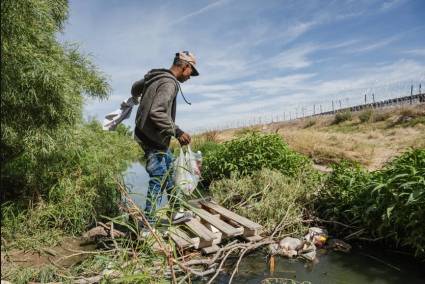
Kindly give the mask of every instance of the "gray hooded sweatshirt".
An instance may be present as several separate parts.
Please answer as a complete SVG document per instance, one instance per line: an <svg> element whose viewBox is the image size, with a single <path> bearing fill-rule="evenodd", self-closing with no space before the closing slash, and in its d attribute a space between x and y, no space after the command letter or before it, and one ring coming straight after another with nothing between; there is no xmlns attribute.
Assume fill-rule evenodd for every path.
<svg viewBox="0 0 425 284"><path fill-rule="evenodd" d="M146 74L143 79L135 82L132 87L131 93L134 98L141 96L140 103L136 117L135 135L139 139L144 150L150 149L157 150L166 150L169 146L171 136L178 137L184 132L175 124L176 110L176 97L180 88L179 83L171 72L166 69L153 69Z"/></svg>

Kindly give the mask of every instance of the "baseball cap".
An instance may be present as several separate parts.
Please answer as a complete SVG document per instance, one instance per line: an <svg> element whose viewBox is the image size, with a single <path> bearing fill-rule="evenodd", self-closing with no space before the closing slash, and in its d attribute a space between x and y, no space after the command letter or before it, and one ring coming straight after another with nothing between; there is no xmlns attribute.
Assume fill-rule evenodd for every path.
<svg viewBox="0 0 425 284"><path fill-rule="evenodd" d="M187 62L191 65L193 71L192 72L191 76L199 76L199 73L196 68L196 59L194 55L191 52L187 51L181 51L177 53L176 54L176 58L178 58Z"/></svg>

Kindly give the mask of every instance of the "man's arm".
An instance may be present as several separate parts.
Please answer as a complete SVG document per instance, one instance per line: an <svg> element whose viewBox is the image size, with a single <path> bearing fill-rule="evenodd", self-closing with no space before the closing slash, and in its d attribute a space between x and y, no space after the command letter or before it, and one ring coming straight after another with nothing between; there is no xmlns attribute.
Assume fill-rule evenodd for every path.
<svg viewBox="0 0 425 284"><path fill-rule="evenodd" d="M138 99L142 94L144 86L144 79L143 79L136 81L132 86L131 90L131 94L134 102L136 103L134 104L138 104Z"/></svg>

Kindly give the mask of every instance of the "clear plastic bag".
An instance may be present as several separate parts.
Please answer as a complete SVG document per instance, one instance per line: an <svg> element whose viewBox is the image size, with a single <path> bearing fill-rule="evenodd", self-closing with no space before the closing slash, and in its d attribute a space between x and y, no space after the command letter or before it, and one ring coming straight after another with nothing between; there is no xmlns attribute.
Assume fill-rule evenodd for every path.
<svg viewBox="0 0 425 284"><path fill-rule="evenodd" d="M174 163L175 170L174 173L174 182L176 187L182 192L186 195L190 195L196 188L201 176L202 156L201 152L199 151L195 153L191 150L190 146L188 146L185 152L184 148L180 148L180 152L177 158Z"/></svg>

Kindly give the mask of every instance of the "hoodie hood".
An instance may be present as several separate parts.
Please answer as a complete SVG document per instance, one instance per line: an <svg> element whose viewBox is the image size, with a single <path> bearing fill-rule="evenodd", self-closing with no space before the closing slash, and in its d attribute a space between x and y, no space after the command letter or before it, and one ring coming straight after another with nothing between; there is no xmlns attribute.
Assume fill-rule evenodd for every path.
<svg viewBox="0 0 425 284"><path fill-rule="evenodd" d="M179 83L175 77L171 72L170 70L166 69L151 69L144 77L144 82L146 86L150 85L153 82L159 79L164 78L166 77L174 80L178 86L179 88Z"/></svg>

